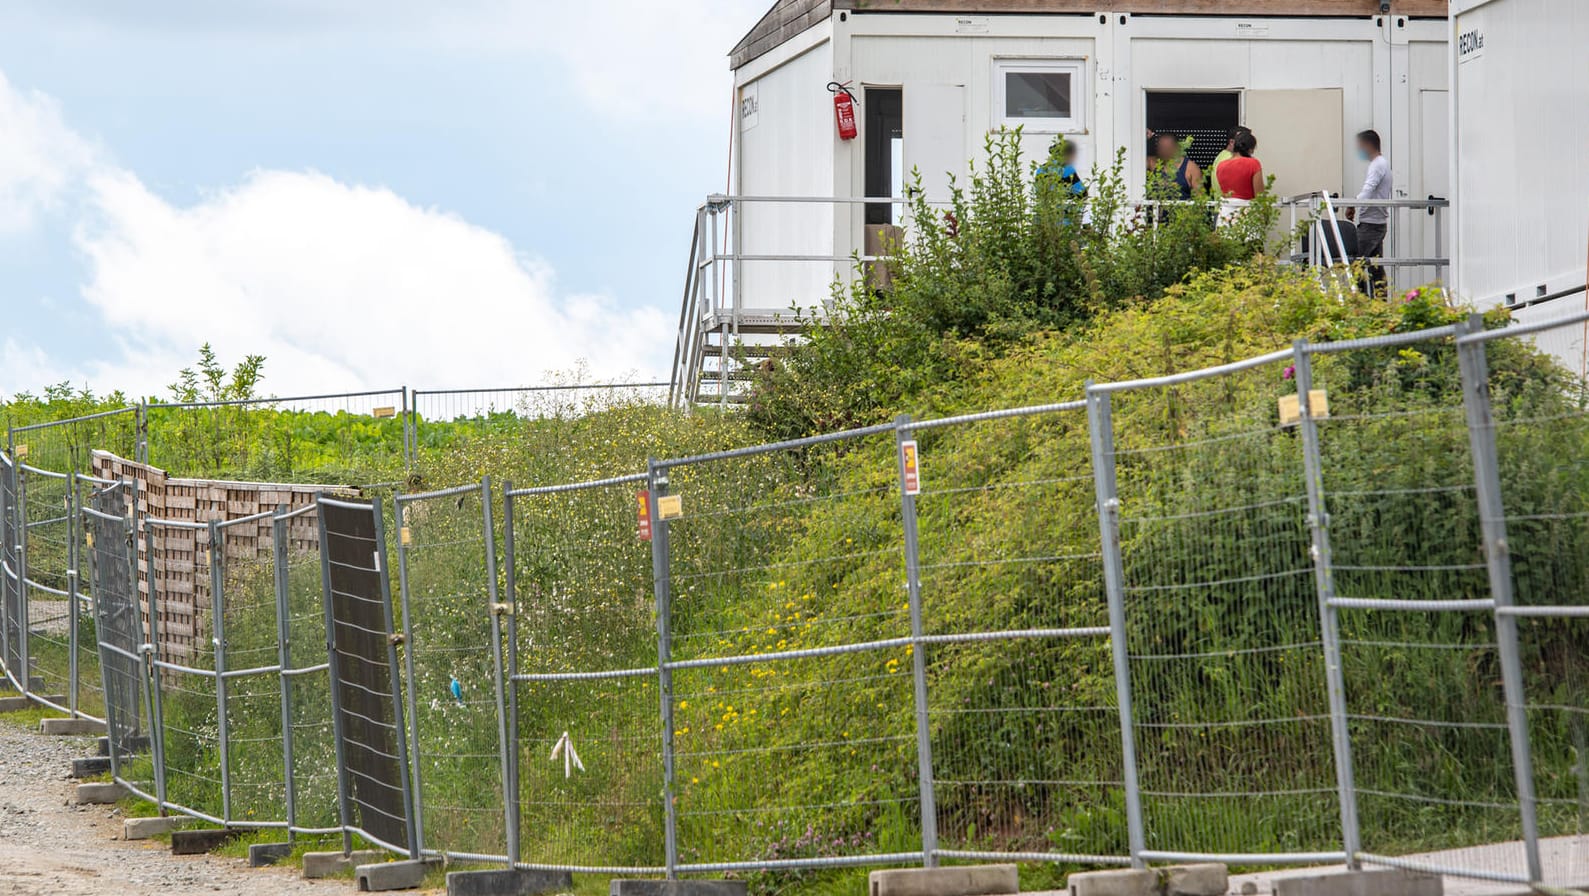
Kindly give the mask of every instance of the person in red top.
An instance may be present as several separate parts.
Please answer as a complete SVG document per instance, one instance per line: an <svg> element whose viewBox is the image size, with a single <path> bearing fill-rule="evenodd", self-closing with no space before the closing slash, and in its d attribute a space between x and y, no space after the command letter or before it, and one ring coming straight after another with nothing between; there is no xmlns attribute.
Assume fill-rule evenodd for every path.
<svg viewBox="0 0 1589 896"><path fill-rule="evenodd" d="M1222 194L1228 199L1249 201L1265 191L1266 185L1262 165L1253 155L1257 145L1256 137L1249 131L1238 134L1233 147L1234 157L1217 166L1216 174Z"/></svg>

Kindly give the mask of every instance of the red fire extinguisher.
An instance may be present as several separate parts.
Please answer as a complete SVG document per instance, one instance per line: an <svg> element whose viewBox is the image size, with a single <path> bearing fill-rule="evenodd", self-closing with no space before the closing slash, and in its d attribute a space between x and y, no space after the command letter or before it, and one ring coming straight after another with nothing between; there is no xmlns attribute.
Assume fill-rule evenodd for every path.
<svg viewBox="0 0 1589 896"><path fill-rule="evenodd" d="M840 139L846 141L854 139L859 135L855 114L855 97L844 83L830 82L827 87L834 95L835 112L838 135Z"/></svg>

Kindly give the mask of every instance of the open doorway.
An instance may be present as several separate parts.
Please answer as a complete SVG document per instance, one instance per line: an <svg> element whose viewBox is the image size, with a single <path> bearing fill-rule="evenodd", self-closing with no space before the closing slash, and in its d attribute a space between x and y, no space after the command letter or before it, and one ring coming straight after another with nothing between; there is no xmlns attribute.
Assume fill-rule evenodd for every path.
<svg viewBox="0 0 1589 896"><path fill-rule="evenodd" d="M865 196L870 197L897 197L903 195L903 98L901 89L868 87L864 90L863 109L864 164ZM891 225L897 222L898 208L886 203L867 204L865 221L867 225Z"/></svg>
<svg viewBox="0 0 1589 896"><path fill-rule="evenodd" d="M1188 156L1201 167L1208 169L1227 143L1229 130L1241 123L1241 92L1233 90L1208 92L1148 91L1146 95L1146 126L1157 133L1173 133L1182 139L1193 138Z"/></svg>

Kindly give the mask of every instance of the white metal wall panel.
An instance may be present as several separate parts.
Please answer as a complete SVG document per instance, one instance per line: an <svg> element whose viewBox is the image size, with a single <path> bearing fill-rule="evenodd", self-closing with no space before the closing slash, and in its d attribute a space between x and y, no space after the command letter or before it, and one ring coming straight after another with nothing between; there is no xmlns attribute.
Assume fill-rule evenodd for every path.
<svg viewBox="0 0 1589 896"><path fill-rule="evenodd" d="M835 195L833 161L837 143L832 96L825 87L832 78L832 44L823 43L740 88L742 100L747 91L754 91L755 113L751 121L740 111L736 194L748 196L792 196L829 197ZM832 239L835 209L823 204L743 204L738 211L745 254L836 255ZM786 311L796 302L808 308L827 297L837 269L833 263L746 261L738 275L742 305L745 310ZM724 278L733 273L723 268Z"/></svg>
<svg viewBox="0 0 1589 896"><path fill-rule="evenodd" d="M1589 236L1589 58L1589 4L1579 0L1492 0L1457 16L1452 29L1466 44L1466 52L1454 53L1455 89L1453 97L1455 176L1457 200L1457 290L1473 301L1524 300L1584 281L1585 243Z"/></svg>

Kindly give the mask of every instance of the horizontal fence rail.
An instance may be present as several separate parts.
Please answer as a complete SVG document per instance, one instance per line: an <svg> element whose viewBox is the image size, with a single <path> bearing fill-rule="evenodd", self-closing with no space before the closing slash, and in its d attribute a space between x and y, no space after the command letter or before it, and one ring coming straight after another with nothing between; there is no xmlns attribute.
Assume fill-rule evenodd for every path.
<svg viewBox="0 0 1589 896"><path fill-rule="evenodd" d="M857 429L668 459L583 481L494 486L489 478L425 492L387 485L289 507L217 502L203 519L157 519L136 480L89 475L96 438L179 430L201 440L212 415L243 407L366 426L396 441L394 472L442 442L434 420L476 426L666 403L661 384L449 392L403 390L193 408L160 405L17 429L0 461L0 667L7 685L45 707L106 725L114 779L161 811L227 827L362 840L403 855L585 873L648 875L749 874L773 887L827 869L1004 860L1067 870L1203 860L1258 867L1336 864L1421 870L1486 882L1565 885L1589 881L1589 355L1589 312L1491 330L1480 321L1385 337L1295 346L1199 370L1090 387L1077 399Z"/></svg>

